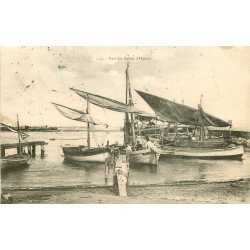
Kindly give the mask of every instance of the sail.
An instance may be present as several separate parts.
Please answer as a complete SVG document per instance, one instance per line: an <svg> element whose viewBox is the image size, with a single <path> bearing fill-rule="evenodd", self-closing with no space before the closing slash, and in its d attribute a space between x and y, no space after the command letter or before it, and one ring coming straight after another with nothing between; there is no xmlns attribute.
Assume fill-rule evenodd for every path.
<svg viewBox="0 0 250 250"><path fill-rule="evenodd" d="M88 99L90 103L91 103L100 107L118 112L129 113L133 113L144 116L148 116L155 117L144 111L139 110L133 106L127 105L126 104L119 101L115 100L105 97L97 95L83 91L77 89L71 88L69 89L73 90L76 93L83 98L87 100Z"/></svg>
<svg viewBox="0 0 250 250"><path fill-rule="evenodd" d="M94 125L98 125L103 124L103 123L96 119L95 119L88 114L82 111L81 111L74 109L58 104L52 102L52 103L60 113L69 119L78 121L83 122L90 123Z"/></svg>
<svg viewBox="0 0 250 250"><path fill-rule="evenodd" d="M200 106L199 110L198 110L188 106L181 104L176 103L166 99L153 95L141 91L135 90L147 103L155 112L160 118L168 122L181 123L181 124L192 125L224 127L230 126L230 124L218 118L204 112Z"/></svg>

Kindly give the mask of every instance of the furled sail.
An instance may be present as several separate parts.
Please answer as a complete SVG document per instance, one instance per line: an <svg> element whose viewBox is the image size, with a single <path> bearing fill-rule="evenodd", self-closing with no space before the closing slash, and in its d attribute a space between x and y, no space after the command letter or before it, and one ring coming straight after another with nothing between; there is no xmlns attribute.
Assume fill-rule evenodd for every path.
<svg viewBox="0 0 250 250"><path fill-rule="evenodd" d="M198 110L188 106L181 104L176 103L166 99L153 95L141 91L135 90L147 103L155 112L160 118L168 122L172 122L184 124L189 125L211 126L222 127L226 127L231 125L229 123L222 120L204 112L201 107Z"/></svg>
<svg viewBox="0 0 250 250"><path fill-rule="evenodd" d="M95 119L88 114L82 111L81 111L74 109L58 104L52 102L52 103L60 113L69 119L78 121L83 122L90 123L94 125L96 125L105 124L100 121L96 119ZM105 125L107 126L106 123Z"/></svg>
<svg viewBox="0 0 250 250"><path fill-rule="evenodd" d="M134 113L139 115L146 116L155 117L144 111L142 111L138 109L133 106L127 106L126 104L119 101L115 100L105 97L97 95L83 91L77 89L71 88L70 89L72 90L78 94L78 95L87 100L87 98L89 102L98 106L104 108L119 112L130 113Z"/></svg>

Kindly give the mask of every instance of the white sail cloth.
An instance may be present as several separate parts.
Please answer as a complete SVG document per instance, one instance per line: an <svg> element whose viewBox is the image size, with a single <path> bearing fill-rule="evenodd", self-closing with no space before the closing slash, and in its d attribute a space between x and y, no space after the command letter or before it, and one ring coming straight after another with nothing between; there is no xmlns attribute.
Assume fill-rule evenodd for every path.
<svg viewBox="0 0 250 250"><path fill-rule="evenodd" d="M103 124L103 125L107 126L107 124L103 123L97 119L94 118L90 115L82 111L81 111L74 109L58 104L52 102L52 103L60 113L66 117L66 118L82 122L90 123L94 125L99 125Z"/></svg>

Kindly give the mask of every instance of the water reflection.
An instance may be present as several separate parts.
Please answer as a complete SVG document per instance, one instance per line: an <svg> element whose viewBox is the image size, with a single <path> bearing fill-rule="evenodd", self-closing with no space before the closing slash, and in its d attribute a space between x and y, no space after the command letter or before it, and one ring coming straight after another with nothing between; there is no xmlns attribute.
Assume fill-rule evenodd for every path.
<svg viewBox="0 0 250 250"><path fill-rule="evenodd" d="M99 168L103 168L103 170L105 166L104 163L100 163L84 162L74 162L64 159L62 163L65 167L71 168L75 170L79 170L80 171L84 169L87 172L91 171L95 171L99 169Z"/></svg>
<svg viewBox="0 0 250 250"><path fill-rule="evenodd" d="M12 187L14 186L27 187L62 186L87 185L111 185L113 181L113 171L108 172L107 180L105 180L105 163L98 164L94 163L74 163L65 161L62 155L62 147L66 142L61 140L50 141L49 138L57 138L69 136L76 137L79 136L78 132L73 132L69 135L66 133L49 133L30 133L31 140L44 140L49 143L46 147L46 157L42 160L38 154L36 158L30 160L29 164L26 168L13 171L6 171L2 172L2 178L1 182L3 187ZM161 184L186 181L206 181L210 182L217 181L224 181L250 178L250 153L245 153L243 161L233 160L205 160L160 158L158 167L141 165L135 166L130 165L130 171L129 182L131 185L136 184L140 185L155 184ZM8 132L3 134L8 141ZM77 140L72 142L80 144Z"/></svg>
<svg viewBox="0 0 250 250"><path fill-rule="evenodd" d="M157 173L158 166L152 165L145 165L141 164L139 165L130 165L130 173L131 171L134 172L138 172L151 173L155 173L153 174Z"/></svg>
<svg viewBox="0 0 250 250"><path fill-rule="evenodd" d="M197 178L198 180L202 180L206 179L206 172L207 170L206 165L207 164L203 163L199 165L198 169L198 173Z"/></svg>

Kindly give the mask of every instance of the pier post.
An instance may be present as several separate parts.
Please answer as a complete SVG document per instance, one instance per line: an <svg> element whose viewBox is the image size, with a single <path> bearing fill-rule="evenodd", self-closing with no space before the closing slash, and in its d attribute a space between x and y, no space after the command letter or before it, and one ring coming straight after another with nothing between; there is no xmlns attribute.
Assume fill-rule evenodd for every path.
<svg viewBox="0 0 250 250"><path fill-rule="evenodd" d="M36 155L36 146L34 145L32 145L32 157L35 157Z"/></svg>
<svg viewBox="0 0 250 250"><path fill-rule="evenodd" d="M155 166L158 167L158 157L156 153L155 156Z"/></svg>
<svg viewBox="0 0 250 250"><path fill-rule="evenodd" d="M47 145L47 143L43 141L34 141L30 142L23 142L19 144L20 143L8 143L0 144L0 155L1 157L5 157L6 154L5 150L8 149L12 149L16 150L17 154L27 153L25 152L28 150L28 154L33 157L37 156L36 155L36 146L41 146L41 156L44 157L45 155L45 145ZM26 149L27 147L27 150Z"/></svg>
<svg viewBox="0 0 250 250"><path fill-rule="evenodd" d="M114 187L118 187L117 175L115 169L113 172L113 185Z"/></svg>
<svg viewBox="0 0 250 250"><path fill-rule="evenodd" d="M31 146L28 146L28 155L31 156Z"/></svg>
<svg viewBox="0 0 250 250"><path fill-rule="evenodd" d="M45 149L44 145L41 145L41 158L44 158L45 154Z"/></svg>
<svg viewBox="0 0 250 250"><path fill-rule="evenodd" d="M106 161L105 166L105 185L109 184L108 183L108 175L109 167Z"/></svg>
<svg viewBox="0 0 250 250"><path fill-rule="evenodd" d="M5 157L5 149L3 148L1 148L1 157Z"/></svg>

